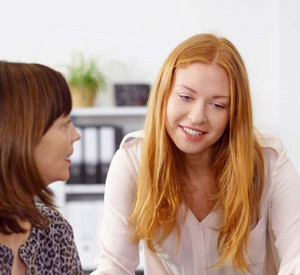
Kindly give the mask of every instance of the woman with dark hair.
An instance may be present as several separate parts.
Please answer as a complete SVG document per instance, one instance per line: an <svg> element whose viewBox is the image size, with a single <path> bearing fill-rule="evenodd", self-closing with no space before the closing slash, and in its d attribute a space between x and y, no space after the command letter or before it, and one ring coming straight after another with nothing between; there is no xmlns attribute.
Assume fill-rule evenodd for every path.
<svg viewBox="0 0 300 275"><path fill-rule="evenodd" d="M15 63L0 61L0 220L0 266L1 274L75 274L82 274L81 264L74 241L72 228L69 224L55 208L53 201L53 194L47 185L58 180L64 181L68 179L70 162L69 157L73 151L73 143L81 138L69 117L72 107L72 101L68 86L63 76L58 72L48 67L38 64Z"/></svg>
<svg viewBox="0 0 300 275"><path fill-rule="evenodd" d="M100 239L101 252L98 262L98 269L92 274L133 274L139 260L139 242L143 246L145 274L200 275L250 274L259 275L275 275L300 274L300 185L299 178L279 139L275 137L256 133L253 126L249 84L244 62L234 45L227 39L210 34L198 34L184 41L171 52L163 65L153 86L148 103L144 130L129 134L123 141L112 161L106 181L104 208Z"/></svg>

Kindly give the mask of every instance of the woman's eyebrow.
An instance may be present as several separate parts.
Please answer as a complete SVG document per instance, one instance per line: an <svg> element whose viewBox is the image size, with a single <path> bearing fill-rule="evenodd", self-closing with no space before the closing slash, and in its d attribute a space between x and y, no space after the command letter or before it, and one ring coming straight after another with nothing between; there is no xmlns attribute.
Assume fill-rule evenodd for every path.
<svg viewBox="0 0 300 275"><path fill-rule="evenodd" d="M213 99L222 98L229 99L230 101L230 97L228 96L220 95L216 95L212 97Z"/></svg>
<svg viewBox="0 0 300 275"><path fill-rule="evenodd" d="M196 91L189 87L185 85L181 84L173 86L176 87L183 87L187 89L196 94Z"/></svg>
<svg viewBox="0 0 300 275"><path fill-rule="evenodd" d="M185 85L181 84L173 86L176 87L183 87L196 94L197 94L197 92L191 88ZM214 99L223 98L229 99L230 101L230 97L229 96L221 95L215 95L211 97Z"/></svg>

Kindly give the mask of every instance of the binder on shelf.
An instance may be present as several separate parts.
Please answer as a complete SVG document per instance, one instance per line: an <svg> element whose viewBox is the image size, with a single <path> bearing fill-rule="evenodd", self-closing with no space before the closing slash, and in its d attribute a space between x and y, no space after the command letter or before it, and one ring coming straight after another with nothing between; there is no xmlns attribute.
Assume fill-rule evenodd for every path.
<svg viewBox="0 0 300 275"><path fill-rule="evenodd" d="M99 131L98 148L99 149L98 153L98 168L100 172L99 175L100 175L99 182L101 183L105 183L110 163L121 141L122 136L122 132L120 127L110 126L101 126L103 127L99 127Z"/></svg>
<svg viewBox="0 0 300 275"><path fill-rule="evenodd" d="M83 157L84 179L84 183L97 183L99 179L98 171L97 167L98 155L97 149L98 143L98 128L96 127L85 127L84 129L83 138L83 142L84 146L83 151Z"/></svg>
<svg viewBox="0 0 300 275"><path fill-rule="evenodd" d="M70 171L70 177L67 182L68 183L83 183L84 181L82 163L83 165L83 142L81 138L80 140L74 143L73 146L73 153L70 157L71 162ZM82 132L83 132L81 127L76 127L78 132L82 137Z"/></svg>
<svg viewBox="0 0 300 275"><path fill-rule="evenodd" d="M82 139L73 144L74 151L70 158L71 160L70 173L70 177L67 183L74 184L82 183L83 184L105 183L106 178L110 163L122 139L122 128L110 125L105 125L87 126L77 126L78 131L81 135Z"/></svg>

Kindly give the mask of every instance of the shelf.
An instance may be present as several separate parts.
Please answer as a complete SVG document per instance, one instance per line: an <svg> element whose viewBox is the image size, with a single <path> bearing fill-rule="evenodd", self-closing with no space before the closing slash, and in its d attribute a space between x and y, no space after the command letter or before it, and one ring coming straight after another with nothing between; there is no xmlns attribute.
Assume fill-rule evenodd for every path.
<svg viewBox="0 0 300 275"><path fill-rule="evenodd" d="M128 106L124 107L102 107L80 108L74 108L71 113L71 116L90 117L96 117L100 116L102 117L106 117L133 116L145 116L147 111L147 110L146 106Z"/></svg>
<svg viewBox="0 0 300 275"><path fill-rule="evenodd" d="M72 183L60 182L52 186L55 192L56 203L60 208L60 210L73 227L76 245L79 249L79 255L82 260L82 265L85 270L95 270L94 260L99 255L98 240L98 235L100 230L103 213L105 185L104 183L87 184L82 182L78 184ZM116 127L122 130L122 136L130 132L143 129L147 108L146 106L119 106L103 107L98 106L87 108L74 108L71 113L71 117L76 127L81 130L89 127L108 126ZM137 269L136 274L143 274L143 257L139 256L141 261ZM83 231L82 224L87 224ZM83 133L83 138L87 137Z"/></svg>
<svg viewBox="0 0 300 275"><path fill-rule="evenodd" d="M65 187L65 193L69 195L70 194L104 194L105 186L105 184L66 184Z"/></svg>

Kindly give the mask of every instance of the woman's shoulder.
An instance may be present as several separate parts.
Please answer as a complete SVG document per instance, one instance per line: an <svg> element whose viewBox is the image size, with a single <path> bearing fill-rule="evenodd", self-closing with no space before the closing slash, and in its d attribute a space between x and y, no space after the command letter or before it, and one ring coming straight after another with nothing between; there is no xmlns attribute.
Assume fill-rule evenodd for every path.
<svg viewBox="0 0 300 275"><path fill-rule="evenodd" d="M39 203L39 201L36 205L37 209L45 216L51 218L59 219L63 219L63 217L59 211L51 207L50 207L43 203Z"/></svg>
<svg viewBox="0 0 300 275"><path fill-rule="evenodd" d="M68 231L71 229L70 225L67 221L59 211L46 205L42 203L36 203L36 206L41 213L48 218L49 222L49 224L48 228L55 230L64 228Z"/></svg>
<svg viewBox="0 0 300 275"><path fill-rule="evenodd" d="M265 133L261 133L257 135L257 137L258 141L263 150L271 150L276 153L277 156L281 155L285 150L284 146L280 138L277 136L273 134Z"/></svg>
<svg viewBox="0 0 300 275"><path fill-rule="evenodd" d="M131 132L125 135L120 144L120 147L121 149L134 147L138 145L139 144L141 144L143 139L144 139L144 131L142 130L137 131Z"/></svg>
<svg viewBox="0 0 300 275"><path fill-rule="evenodd" d="M136 171L139 164L141 158L142 146L144 136L144 132L142 131L137 131L126 134L120 144L119 148L116 153L112 161L113 166L123 167L125 166L130 167L134 167L134 171Z"/></svg>
<svg viewBox="0 0 300 275"><path fill-rule="evenodd" d="M121 172L122 168L124 171L131 171L131 174L136 175L137 173L141 158L142 150L143 135L143 131L137 131L126 134L124 137L120 144L120 145L113 158L111 162L108 174L107 180L113 178L122 174Z"/></svg>
<svg viewBox="0 0 300 275"><path fill-rule="evenodd" d="M281 166L289 161L289 159L287 151L281 139L277 136L273 134L261 134L258 136L258 140L262 149L262 151L264 158L265 166L268 167L273 170L273 169L278 170Z"/></svg>

